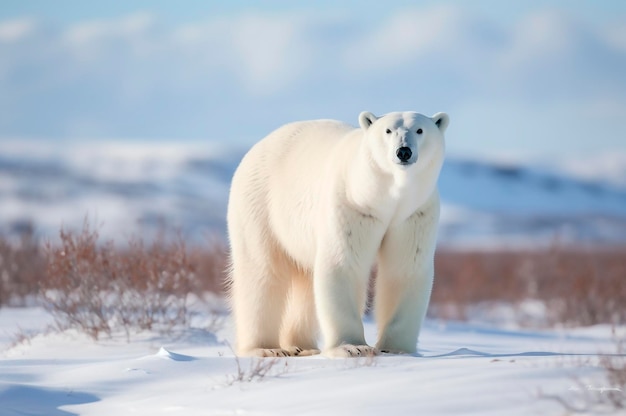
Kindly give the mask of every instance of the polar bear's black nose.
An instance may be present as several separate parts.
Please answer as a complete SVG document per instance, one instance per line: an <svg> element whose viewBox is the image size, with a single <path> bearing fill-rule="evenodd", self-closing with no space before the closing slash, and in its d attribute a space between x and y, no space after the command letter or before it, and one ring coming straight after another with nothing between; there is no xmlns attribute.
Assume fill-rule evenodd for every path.
<svg viewBox="0 0 626 416"><path fill-rule="evenodd" d="M408 161L411 157L412 156L412 152L410 148L408 147L402 147L397 150L396 154L400 161L404 162Z"/></svg>

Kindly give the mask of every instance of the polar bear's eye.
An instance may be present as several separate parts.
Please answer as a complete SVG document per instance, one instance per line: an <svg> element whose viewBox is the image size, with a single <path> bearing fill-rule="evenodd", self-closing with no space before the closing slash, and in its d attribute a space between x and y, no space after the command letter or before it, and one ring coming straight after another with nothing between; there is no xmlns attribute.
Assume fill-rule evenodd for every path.
<svg viewBox="0 0 626 416"><path fill-rule="evenodd" d="M417 134L422 134L423 133L423 129L419 128L417 130Z"/></svg>
<svg viewBox="0 0 626 416"><path fill-rule="evenodd" d="M391 130L390 129L386 129L386 133L389 134L391 133Z"/></svg>

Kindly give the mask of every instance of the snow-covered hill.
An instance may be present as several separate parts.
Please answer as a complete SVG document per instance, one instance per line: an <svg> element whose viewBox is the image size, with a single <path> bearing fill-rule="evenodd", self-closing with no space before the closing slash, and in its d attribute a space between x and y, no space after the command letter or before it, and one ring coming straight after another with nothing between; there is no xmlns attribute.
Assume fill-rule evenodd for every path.
<svg viewBox="0 0 626 416"><path fill-rule="evenodd" d="M211 234L223 235L227 196L231 175L246 150L224 144L208 143L69 142L64 143L3 141L0 145L0 232L16 234L32 223L42 236L54 236L60 227L80 227L86 216L107 237L123 238L135 232L150 232L165 224L179 228L192 239L199 240ZM583 242L626 242L626 154L591 158L582 163L572 160L559 160L549 164L539 161L518 164L487 159L448 158L439 181L444 204L440 240L449 244L463 244L544 242L556 239Z"/></svg>
<svg viewBox="0 0 626 416"><path fill-rule="evenodd" d="M563 166L555 165L548 167L540 162L530 163L526 165L491 161L448 159L444 167L440 180L440 187L444 204L441 233L441 241L452 243L470 243L478 241L499 241L518 242L537 241L548 242L556 239L569 242L626 242L626 185L620 184L620 176L595 177L591 179L583 175L579 176L563 167L571 161L562 161ZM602 160L597 160L598 167L602 167ZM626 158L624 158L624 171L626 175Z"/></svg>

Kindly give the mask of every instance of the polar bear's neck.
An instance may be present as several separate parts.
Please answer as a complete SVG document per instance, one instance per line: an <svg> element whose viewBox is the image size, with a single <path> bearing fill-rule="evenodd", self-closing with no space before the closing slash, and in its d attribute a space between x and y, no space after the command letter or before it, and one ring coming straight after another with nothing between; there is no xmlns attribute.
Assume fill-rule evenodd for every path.
<svg viewBox="0 0 626 416"><path fill-rule="evenodd" d="M350 164L346 168L346 196L351 205L363 213L376 218L386 224L401 222L427 203L436 191L436 186L444 155L437 155L427 164L423 166L413 166L408 169L403 169L398 166L388 171L383 170L372 158L366 146L360 146L359 150Z"/></svg>

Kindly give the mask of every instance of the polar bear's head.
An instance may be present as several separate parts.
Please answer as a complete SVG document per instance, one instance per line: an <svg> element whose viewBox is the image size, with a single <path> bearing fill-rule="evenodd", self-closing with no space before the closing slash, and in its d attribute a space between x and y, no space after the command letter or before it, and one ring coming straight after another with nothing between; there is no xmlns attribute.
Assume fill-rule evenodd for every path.
<svg viewBox="0 0 626 416"><path fill-rule="evenodd" d="M364 132L366 141L369 148L372 160L384 171L391 172L398 169L414 169L419 170L423 167L429 166L436 159L442 162L445 146L444 133L449 123L449 116L444 113L438 113L431 117L414 112L395 112L378 117L370 112L362 112L359 116L359 123Z"/></svg>

